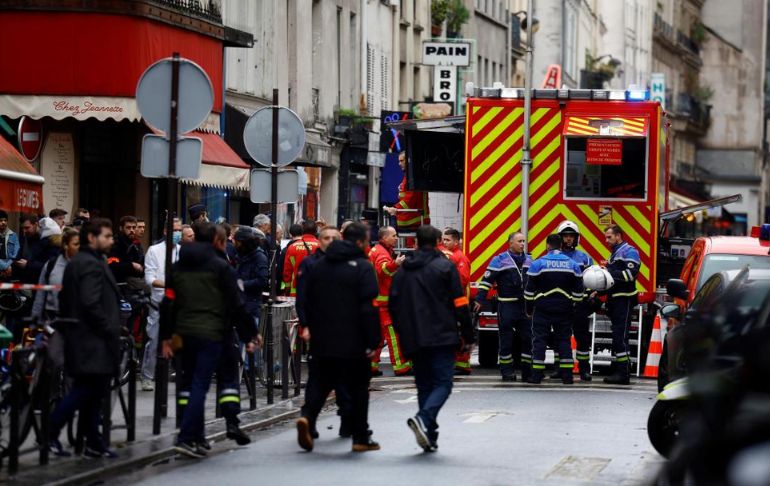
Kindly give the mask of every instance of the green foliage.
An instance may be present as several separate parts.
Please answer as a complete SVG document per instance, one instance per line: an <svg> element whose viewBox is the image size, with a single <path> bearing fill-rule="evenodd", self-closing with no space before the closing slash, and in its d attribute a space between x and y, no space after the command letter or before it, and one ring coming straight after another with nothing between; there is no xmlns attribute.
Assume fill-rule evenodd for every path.
<svg viewBox="0 0 770 486"><path fill-rule="evenodd" d="M449 11L449 0L432 0L431 5L431 21L432 25L441 25L447 18Z"/></svg>
<svg viewBox="0 0 770 486"><path fill-rule="evenodd" d="M705 41L706 35L706 29L702 23L695 23L691 29L690 36L693 42L699 46Z"/></svg>
<svg viewBox="0 0 770 486"><path fill-rule="evenodd" d="M449 0L448 5L449 9L447 17L447 30L450 32L459 33L463 25L469 20L470 14L468 10L465 6L462 0Z"/></svg>
<svg viewBox="0 0 770 486"><path fill-rule="evenodd" d="M703 86L699 86L694 92L693 97L700 102L704 104L708 103L713 97L715 93L714 89L707 85Z"/></svg>

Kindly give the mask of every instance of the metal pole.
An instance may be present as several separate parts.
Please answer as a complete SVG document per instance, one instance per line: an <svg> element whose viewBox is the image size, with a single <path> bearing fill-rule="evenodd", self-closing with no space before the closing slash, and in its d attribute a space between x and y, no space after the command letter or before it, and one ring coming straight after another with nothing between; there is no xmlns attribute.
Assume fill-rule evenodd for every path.
<svg viewBox="0 0 770 486"><path fill-rule="evenodd" d="M21 377L21 366L20 361L23 357L20 351L15 350L12 354L11 371L10 424L8 450L8 474L12 476L18 472L20 440L20 428L21 392L22 386L26 386L26 382Z"/></svg>
<svg viewBox="0 0 770 486"><path fill-rule="evenodd" d="M165 287L171 287L174 244L172 236L173 232L173 220L176 208L177 192L176 163L177 127L177 119L179 92L179 69L180 57L178 52L173 52L172 59L171 98L170 115L170 127L167 136L169 140L168 208L166 218L166 244L165 267ZM161 431L161 418L167 416L168 386L168 362L162 355L162 347L159 344L155 375L156 385L153 421L153 434L158 435Z"/></svg>
<svg viewBox="0 0 770 486"><path fill-rule="evenodd" d="M132 442L135 440L136 432L136 382L137 360L132 356L128 363L129 367L128 398L127 417L127 433L126 442Z"/></svg>
<svg viewBox="0 0 770 486"><path fill-rule="evenodd" d="M40 429L39 450L39 465L47 465L49 462L49 453L48 440L50 429L50 406L49 408L51 389L51 377L52 373L49 370L49 359L47 349L43 349L40 353L40 357L43 361L43 372L41 378L37 386L42 387L40 399L41 407Z"/></svg>
<svg viewBox="0 0 770 486"><path fill-rule="evenodd" d="M533 8L533 0L527 0L527 24L526 31L527 35L525 88L524 107L524 121L522 167L522 189L521 212L521 230L525 237L525 251L527 251L528 237L529 190L530 180L530 169L532 165L530 141L531 94L532 90L533 64L533 36L532 27L534 19Z"/></svg>
<svg viewBox="0 0 770 486"><path fill-rule="evenodd" d="M273 89L272 125L272 154L271 177L271 233L274 243L271 253L270 284L270 295L268 302L267 322L264 334L266 345L267 373L267 404L274 404L274 383L275 379L274 360L274 335L273 331L274 311L274 304L277 298L277 254L277 248L279 244L275 239L277 228L277 210L278 170L277 161L278 157L279 95L278 89Z"/></svg>
<svg viewBox="0 0 770 486"><path fill-rule="evenodd" d="M282 390L281 397L283 401L289 398L289 355L290 351L289 338L287 330L287 321L283 321L281 328L281 370Z"/></svg>

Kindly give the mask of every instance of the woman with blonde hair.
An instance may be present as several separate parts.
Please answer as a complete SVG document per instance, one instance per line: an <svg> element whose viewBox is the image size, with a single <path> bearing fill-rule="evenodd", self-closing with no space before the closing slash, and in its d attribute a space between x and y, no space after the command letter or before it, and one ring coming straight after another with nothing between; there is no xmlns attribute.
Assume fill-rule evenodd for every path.
<svg viewBox="0 0 770 486"><path fill-rule="evenodd" d="M61 248L61 253L56 257L49 260L43 266L38 283L42 285L61 285L65 268L72 257L79 251L80 243L79 232L72 228L64 228L62 235L55 235L51 237L51 244L58 244ZM59 290L41 290L36 292L31 315L37 321L51 322L59 315Z"/></svg>

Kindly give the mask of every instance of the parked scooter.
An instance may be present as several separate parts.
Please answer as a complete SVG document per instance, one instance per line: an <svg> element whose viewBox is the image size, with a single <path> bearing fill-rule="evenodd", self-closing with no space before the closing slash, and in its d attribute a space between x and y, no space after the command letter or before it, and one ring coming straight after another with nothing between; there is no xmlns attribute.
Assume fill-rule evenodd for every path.
<svg viewBox="0 0 770 486"><path fill-rule="evenodd" d="M732 300L724 308L713 313L698 326L692 326L686 337L686 349L689 377L672 383L663 391L650 416L650 423L658 428L648 430L654 447L669 458L657 479L657 484L672 484L719 485L770 484L770 469L767 458L759 453L767 450L770 442L770 296L765 292L760 305L749 312L741 308L741 301Z"/></svg>

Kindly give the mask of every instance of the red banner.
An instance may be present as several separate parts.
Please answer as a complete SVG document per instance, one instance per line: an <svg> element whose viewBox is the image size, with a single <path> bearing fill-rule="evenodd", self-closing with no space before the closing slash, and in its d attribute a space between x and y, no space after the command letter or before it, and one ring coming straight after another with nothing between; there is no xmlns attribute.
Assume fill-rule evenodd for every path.
<svg viewBox="0 0 770 486"><path fill-rule="evenodd" d="M12 212L20 212L38 214L42 211L43 205L42 185L29 182L0 178L0 208Z"/></svg>
<svg viewBox="0 0 770 486"><path fill-rule="evenodd" d="M622 165L622 140L616 139L598 139L590 138L587 140L586 155L586 164L591 165Z"/></svg>

